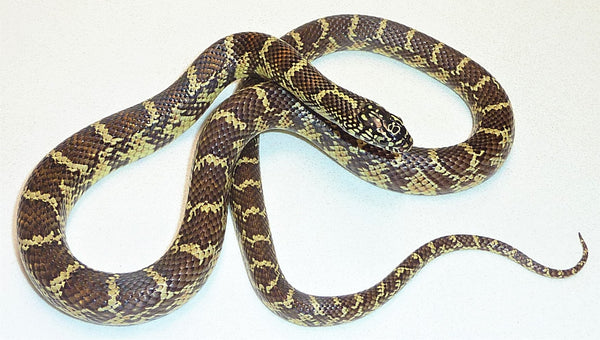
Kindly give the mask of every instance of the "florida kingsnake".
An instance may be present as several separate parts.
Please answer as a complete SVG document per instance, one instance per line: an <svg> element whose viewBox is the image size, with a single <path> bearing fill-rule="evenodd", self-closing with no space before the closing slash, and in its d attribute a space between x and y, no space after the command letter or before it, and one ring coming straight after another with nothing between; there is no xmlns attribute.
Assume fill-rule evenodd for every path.
<svg viewBox="0 0 600 340"><path fill-rule="evenodd" d="M580 235L583 252L581 260L571 269L557 270L543 266L509 245L487 237L468 235L445 236L427 243L411 254L377 285L358 293L334 297L312 296L295 290L285 279L276 260L263 200L258 157L258 134L270 130L287 130L307 140L357 176L382 188L414 194L435 195L467 189L484 181L502 165L512 145L514 131L511 105L505 93L496 80L479 65L459 52L428 36L402 25L381 18L353 15L343 15L319 19L297 28L280 39L257 33L239 33L221 39L202 53L173 85L154 97L96 122L74 134L48 153L32 172L23 189L17 215L17 237L23 266L33 285L46 300L61 311L85 321L108 324L140 323L164 315L187 301L204 283L215 264L222 244L228 207L232 207L237 233L249 276L258 295L271 310L290 321L302 325L331 325L356 319L375 309L394 295L422 267L437 256L460 249L478 249L498 253L541 275L561 278L576 274L587 261L587 248ZM244 79L244 85L207 118L199 137L185 209L179 231L166 253L152 265L134 272L118 274L99 272L79 262L68 249L64 234L68 214L85 190L113 170L152 153L182 133L196 121L223 88L237 79ZM467 140L454 146L431 149L412 147L412 141L401 121L376 104L332 84L309 64L314 58L340 50L366 50L394 58L428 74L453 89L469 106L473 119L472 133Z"/></svg>

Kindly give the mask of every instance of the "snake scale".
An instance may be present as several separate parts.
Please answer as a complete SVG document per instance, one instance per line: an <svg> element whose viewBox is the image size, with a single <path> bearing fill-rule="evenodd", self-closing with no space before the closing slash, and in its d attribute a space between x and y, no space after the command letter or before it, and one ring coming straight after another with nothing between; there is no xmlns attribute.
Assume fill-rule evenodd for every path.
<svg viewBox="0 0 600 340"><path fill-rule="evenodd" d="M144 322L164 315L186 302L205 282L216 262L223 241L227 212L230 205L249 277L259 297L272 311L293 323L312 326L331 325L354 320L374 310L393 296L427 263L440 255L462 249L478 249L503 255L535 273L550 277L563 278L577 273L587 261L587 248L580 235L583 254L580 261L571 269L557 270L541 265L508 244L487 237L472 235L450 235L433 240L414 251L377 285L355 294L328 297L308 295L293 288L283 276L275 255L263 199L258 153L258 134L271 130L285 130L307 140L355 175L380 187L406 193L432 195L460 191L477 185L493 174L504 163L512 144L514 132L512 109L507 96L497 81L479 65L459 52L432 38L406 26L379 18L355 15L341 15L315 20L292 31L280 39L258 33L238 33L219 40L202 53L176 82L159 94L139 104L107 117L77 132L48 153L32 172L23 189L17 213L17 237L23 268L40 295L56 308L78 319L102 324L131 324ZM78 261L68 249L64 231L69 213L76 202L88 188L110 172L155 151L179 135L193 124L226 85L242 78L244 85L209 115L201 129L192 166L187 201L178 231L166 253L150 266L133 272L116 274L97 271ZM473 128L469 138L454 146L430 149L415 147L401 120L374 103L333 84L310 65L311 60L338 50L365 50L391 57L428 74L449 87L466 102L472 114Z"/></svg>

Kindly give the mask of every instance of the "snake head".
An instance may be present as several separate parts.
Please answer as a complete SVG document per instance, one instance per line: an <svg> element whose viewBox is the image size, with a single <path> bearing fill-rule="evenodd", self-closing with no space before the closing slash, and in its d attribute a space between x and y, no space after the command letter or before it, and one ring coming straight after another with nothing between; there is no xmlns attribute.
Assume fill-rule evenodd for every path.
<svg viewBox="0 0 600 340"><path fill-rule="evenodd" d="M398 117L390 113L378 104L371 102L367 102L362 108L358 118L360 122L359 127L359 138L372 145L396 153L409 150L413 144L412 138L405 127L403 121Z"/></svg>

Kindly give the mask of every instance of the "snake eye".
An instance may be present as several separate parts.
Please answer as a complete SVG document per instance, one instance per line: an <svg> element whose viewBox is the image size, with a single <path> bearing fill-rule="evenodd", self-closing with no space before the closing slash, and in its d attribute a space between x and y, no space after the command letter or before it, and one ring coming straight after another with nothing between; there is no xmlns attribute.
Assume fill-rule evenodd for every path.
<svg viewBox="0 0 600 340"><path fill-rule="evenodd" d="M389 133L393 134L391 135L396 135L400 134L402 130L402 126L399 123L395 122L390 122L386 127Z"/></svg>

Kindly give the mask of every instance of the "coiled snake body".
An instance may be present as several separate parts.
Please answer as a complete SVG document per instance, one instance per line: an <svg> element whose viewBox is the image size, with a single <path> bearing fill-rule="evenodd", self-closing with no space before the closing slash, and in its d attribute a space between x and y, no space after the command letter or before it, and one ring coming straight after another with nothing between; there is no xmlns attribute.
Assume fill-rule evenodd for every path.
<svg viewBox="0 0 600 340"><path fill-rule="evenodd" d="M286 281L276 260L263 200L258 161L258 134L273 129L286 130L303 137L357 176L383 188L407 193L433 195L463 190L483 182L502 165L511 147L513 138L513 116L508 98L496 80L480 66L459 52L430 37L402 25L381 18L345 15L320 19L297 28L280 39L257 33L240 33L223 38L203 52L173 85L149 100L105 118L79 131L52 150L36 167L25 184L17 215L17 237L24 268L33 285L46 300L65 313L86 321L109 324L139 323L164 315L187 301L204 284L216 261L222 244L228 205L232 207L237 233L249 276L258 295L271 310L290 321L304 325L331 325L356 319L375 309L400 290L419 269L437 256L460 249L478 249L498 253L541 275L560 278L576 274L587 260L587 249L582 238L583 256L571 269L557 270L543 266L509 245L494 239L472 235L456 235L441 237L418 248L377 285L364 291L344 296L321 297L300 293ZM111 171L153 152L179 135L194 123L224 87L236 79L246 79L245 87L235 93L208 117L199 137L185 209L179 231L166 253L152 265L134 272L118 274L97 271L79 262L70 252L65 242L64 229L69 211L86 189ZM427 73L448 86L464 99L472 112L473 130L468 140L454 146L432 149L414 147L401 121L376 104L332 84L309 64L310 60L337 50L367 50L394 58Z"/></svg>

